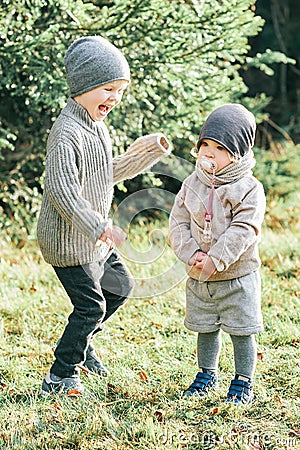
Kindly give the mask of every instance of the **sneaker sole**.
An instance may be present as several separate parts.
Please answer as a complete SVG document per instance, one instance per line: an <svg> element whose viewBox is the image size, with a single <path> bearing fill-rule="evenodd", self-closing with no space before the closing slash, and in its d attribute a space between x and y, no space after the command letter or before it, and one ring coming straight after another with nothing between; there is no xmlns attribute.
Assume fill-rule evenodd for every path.
<svg viewBox="0 0 300 450"><path fill-rule="evenodd" d="M51 394L51 393L47 391L41 390L39 394L39 397L43 398L47 398L52 395Z"/></svg>
<svg viewBox="0 0 300 450"><path fill-rule="evenodd" d="M54 391L48 392L50 391L41 390L39 394L40 397L45 399L46 398L57 396L65 396L70 398L77 397L81 397L90 395L90 392L86 390L83 392L81 392L75 389L71 389L67 392L59 391Z"/></svg>
<svg viewBox="0 0 300 450"><path fill-rule="evenodd" d="M181 396L184 398L192 398L204 399L208 397L214 393L219 389L219 386L215 387L211 387L207 392L201 391L200 392L198 391L192 392L188 390L184 391Z"/></svg>

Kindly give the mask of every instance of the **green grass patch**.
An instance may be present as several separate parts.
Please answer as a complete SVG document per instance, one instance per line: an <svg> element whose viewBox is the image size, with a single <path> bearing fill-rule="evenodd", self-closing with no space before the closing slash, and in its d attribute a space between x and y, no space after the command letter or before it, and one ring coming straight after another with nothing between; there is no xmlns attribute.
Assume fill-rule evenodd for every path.
<svg viewBox="0 0 300 450"><path fill-rule="evenodd" d="M206 399L183 400L180 395L183 389L189 385L197 372L196 355L196 334L185 329L183 325L185 303L185 277L166 241L167 227L157 222L148 225L136 226L130 233L130 246L122 251L129 255L128 264L137 279L140 291L109 321L96 342L99 352L112 374L107 380L84 375L82 381L93 394L90 398L63 398L44 400L38 397L42 379L52 362L53 356L52 348L63 330L71 307L50 266L44 263L34 242L19 250L2 243L0 267L0 362L1 374L0 397L0 449L33 450L57 450L76 449L80 450L175 449L300 449L300 377L299 231L297 225L289 231L281 227L265 228L261 245L263 292L263 310L266 330L258 336L258 365L256 375L256 401L252 406L234 407L224 402L229 384L234 373L232 345L228 336L223 334L223 347L220 362L220 389ZM137 297L141 291L144 297Z"/></svg>

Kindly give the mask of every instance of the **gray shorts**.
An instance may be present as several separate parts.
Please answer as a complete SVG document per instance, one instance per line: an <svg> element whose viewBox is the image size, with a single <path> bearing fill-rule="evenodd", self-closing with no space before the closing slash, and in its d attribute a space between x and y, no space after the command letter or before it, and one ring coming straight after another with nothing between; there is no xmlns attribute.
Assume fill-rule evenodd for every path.
<svg viewBox="0 0 300 450"><path fill-rule="evenodd" d="M219 281L214 281L201 283L195 279L189 278L186 285L186 315L184 324L188 329L196 332L207 333L216 331L220 329L230 334L243 336L257 333L263 331L263 322L261 310L261 285L259 272L257 271L245 276L229 280Z"/></svg>

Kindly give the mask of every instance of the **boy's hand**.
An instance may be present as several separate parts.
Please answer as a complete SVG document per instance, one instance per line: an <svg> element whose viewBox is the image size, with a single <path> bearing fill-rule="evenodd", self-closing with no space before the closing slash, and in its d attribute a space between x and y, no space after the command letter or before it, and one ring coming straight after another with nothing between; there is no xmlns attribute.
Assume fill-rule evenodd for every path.
<svg viewBox="0 0 300 450"><path fill-rule="evenodd" d="M189 265L194 265L197 269L201 270L201 273L200 280L204 281L211 277L216 271L216 267L211 257L205 253L200 251L197 251L192 257L189 261Z"/></svg>
<svg viewBox="0 0 300 450"><path fill-rule="evenodd" d="M127 235L125 231L119 227L115 225L113 225L112 228L112 239L113 241L116 246L121 246L119 245L123 244L126 239Z"/></svg>
<svg viewBox="0 0 300 450"><path fill-rule="evenodd" d="M105 230L102 234L99 239L100 240L106 243L112 249L114 245L119 246L126 240L126 234L120 227L113 225L109 224Z"/></svg>

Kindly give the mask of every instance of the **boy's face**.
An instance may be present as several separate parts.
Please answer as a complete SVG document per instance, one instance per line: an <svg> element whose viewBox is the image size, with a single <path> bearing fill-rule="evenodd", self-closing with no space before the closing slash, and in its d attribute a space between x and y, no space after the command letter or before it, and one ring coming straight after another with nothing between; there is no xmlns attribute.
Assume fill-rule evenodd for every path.
<svg viewBox="0 0 300 450"><path fill-rule="evenodd" d="M216 163L217 167L217 172L230 164L234 159L232 155L221 145L215 141L208 139L204 139L201 143L199 150L198 157L205 157L212 161ZM212 172L210 169L206 171Z"/></svg>
<svg viewBox="0 0 300 450"><path fill-rule="evenodd" d="M75 97L74 96L74 100L79 104L85 108L93 121L100 121L105 119L105 118L112 109L120 103L123 94L129 82L125 80L118 80L100 86L92 90Z"/></svg>

